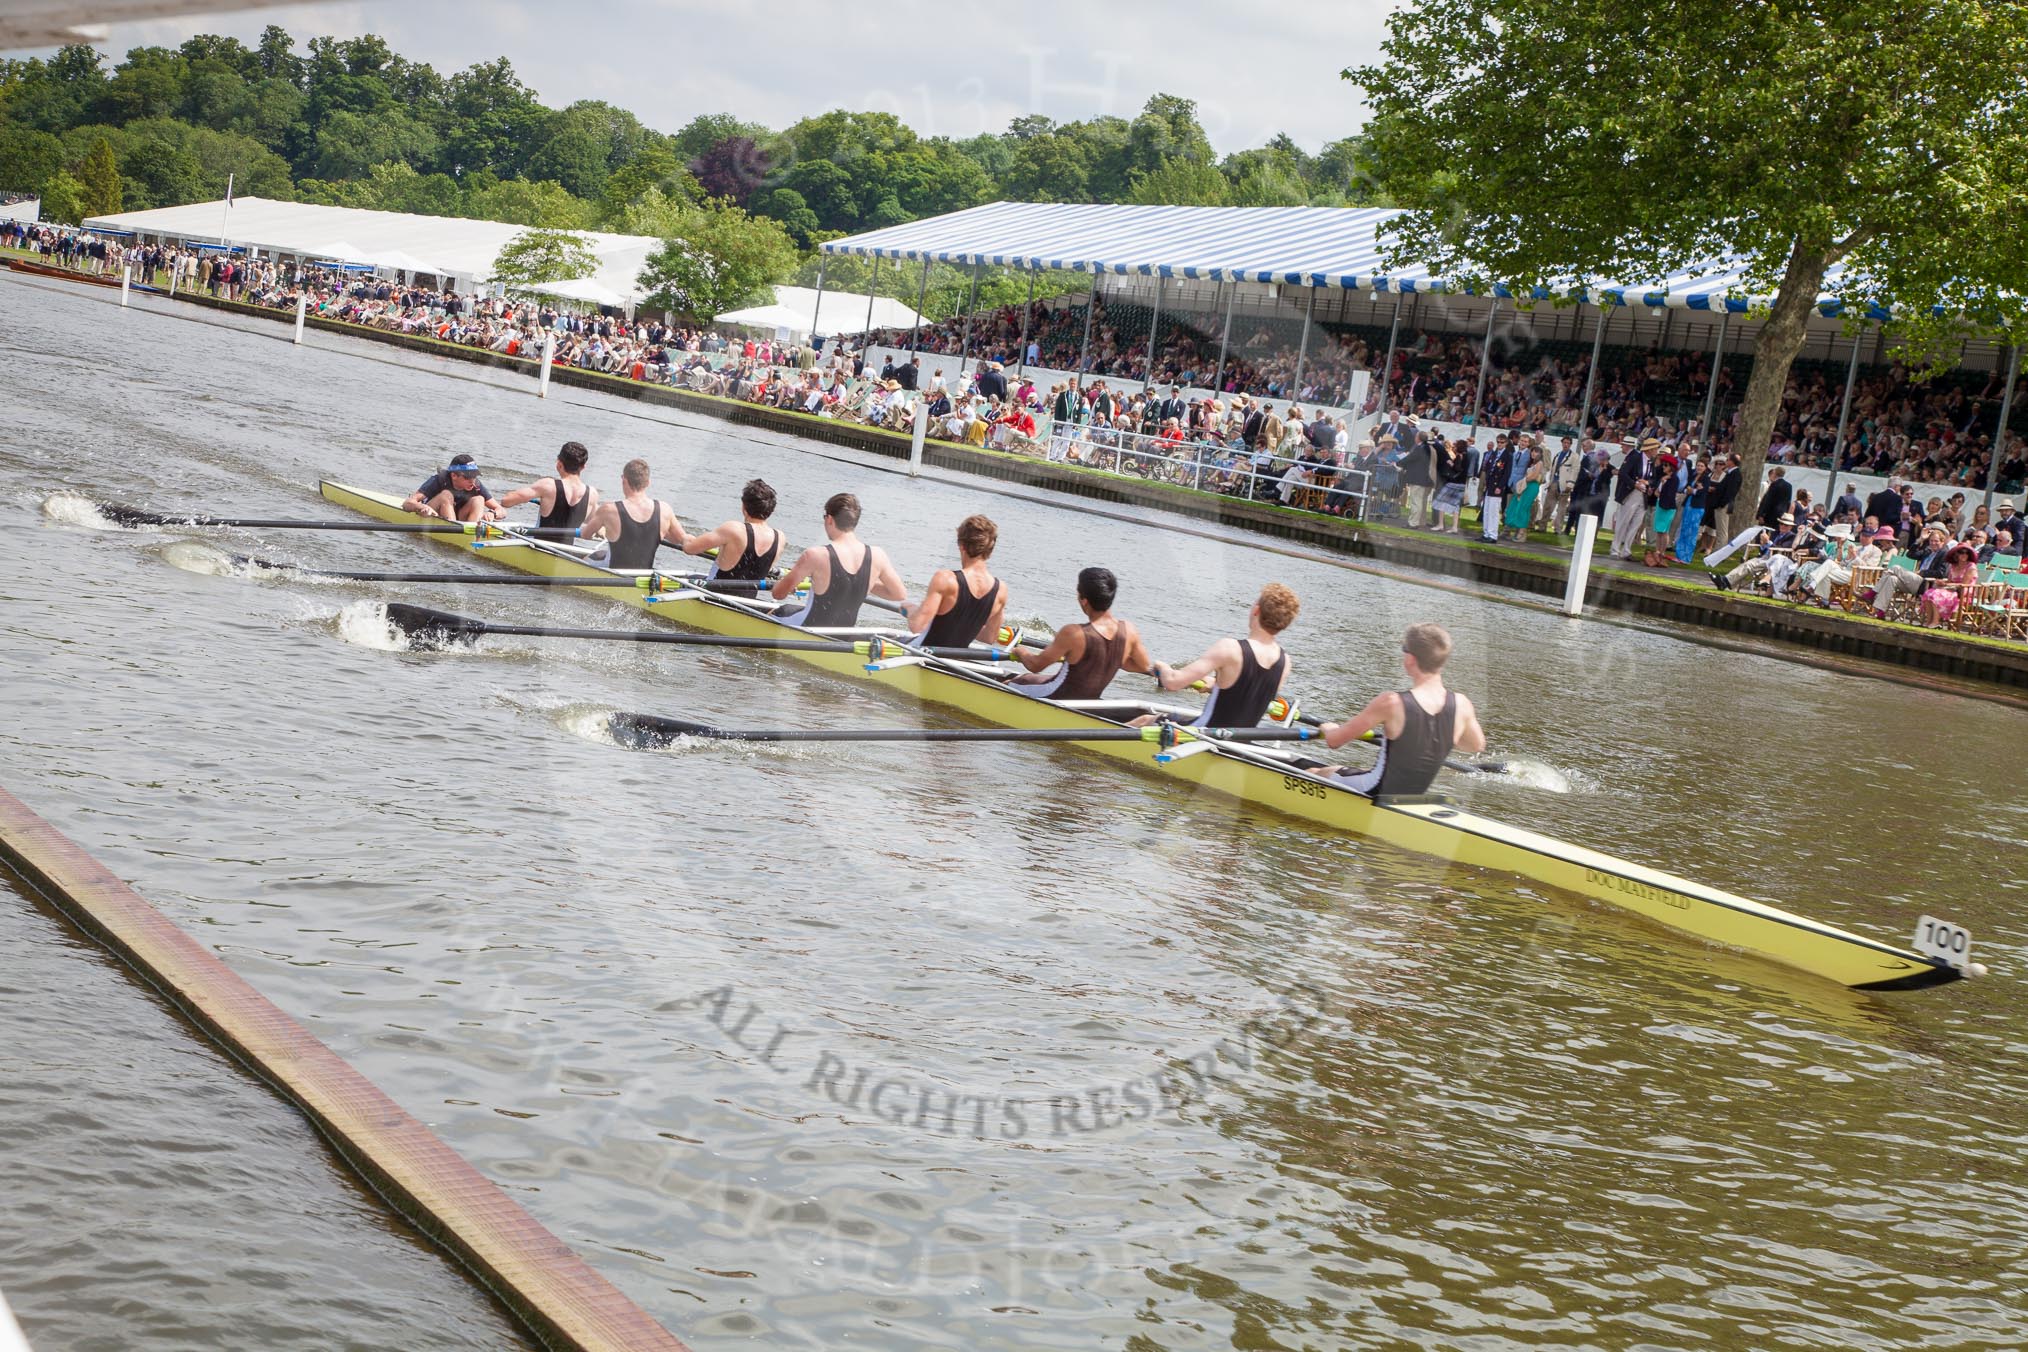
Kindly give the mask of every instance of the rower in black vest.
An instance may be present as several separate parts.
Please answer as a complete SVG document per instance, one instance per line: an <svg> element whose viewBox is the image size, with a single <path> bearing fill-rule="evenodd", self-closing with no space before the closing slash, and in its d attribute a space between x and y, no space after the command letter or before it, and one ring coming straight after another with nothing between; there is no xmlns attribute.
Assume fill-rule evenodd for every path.
<svg viewBox="0 0 2028 1352"><path fill-rule="evenodd" d="M652 569L659 544L667 543L681 547L688 538L672 507L649 496L649 470L645 460L635 459L624 465L622 474L623 500L605 502L589 515L580 530L583 536L603 536L609 543L606 566L619 571L643 571Z"/></svg>
<svg viewBox="0 0 2028 1352"><path fill-rule="evenodd" d="M1325 745L1337 749L1376 730L1380 733L1380 756L1376 764L1362 772L1325 766L1313 771L1339 785L1371 796L1426 794L1453 748L1475 753L1485 750L1486 738L1470 698L1447 689L1441 673L1452 647L1449 635L1439 626L1425 623L1411 626L1403 640L1403 665L1410 681L1410 689L1377 695L1357 716L1347 722L1324 724Z"/></svg>
<svg viewBox="0 0 2028 1352"><path fill-rule="evenodd" d="M682 549L690 555L716 554L708 576L712 580L766 581L780 554L783 539L779 531L766 524L776 508L776 492L762 479L748 481L741 493L742 518L727 521L712 530L689 537Z"/></svg>
<svg viewBox="0 0 2028 1352"><path fill-rule="evenodd" d="M1011 655L1027 668L1027 674L1016 676L1012 684L1026 693L1063 701L1099 699L1119 671L1151 672L1153 663L1134 625L1111 613L1119 582L1109 569L1088 566L1077 577L1077 599L1086 621L1061 627L1041 651L1019 649Z"/></svg>
<svg viewBox="0 0 2028 1352"><path fill-rule="evenodd" d="M1003 583L986 570L997 541L997 525L984 515L973 515L961 522L956 532L961 565L934 573L922 599L908 619L907 626L921 644L934 647L963 647L977 640L991 643L1000 625L1007 594Z"/></svg>
<svg viewBox="0 0 2028 1352"><path fill-rule="evenodd" d="M824 526L828 541L824 546L805 549L790 570L776 582L770 593L777 600L789 601L805 580L811 584L811 595L800 608L783 607L775 612L775 618L793 626L812 629L856 627L861 606L869 594L905 604L906 590L885 551L859 540L855 531L860 517L860 505L854 494L838 493L825 503Z"/></svg>
<svg viewBox="0 0 2028 1352"><path fill-rule="evenodd" d="M1202 680L1216 679L1201 711L1191 726L1215 728L1250 728L1258 725L1285 682L1291 664L1277 637L1299 613L1299 600L1290 588L1278 583L1267 583L1248 612L1248 634L1244 639L1220 639L1195 661L1175 669L1157 661L1151 671L1162 690L1181 691ZM1154 720L1152 715L1136 721L1141 725Z"/></svg>
<svg viewBox="0 0 2028 1352"><path fill-rule="evenodd" d="M583 482L581 476L588 460L588 452L583 444L573 441L564 444L556 459L556 476L543 478L506 493L499 499L503 509L534 501L538 508L538 527L548 529L573 529L581 527L590 513L597 506L598 492Z"/></svg>

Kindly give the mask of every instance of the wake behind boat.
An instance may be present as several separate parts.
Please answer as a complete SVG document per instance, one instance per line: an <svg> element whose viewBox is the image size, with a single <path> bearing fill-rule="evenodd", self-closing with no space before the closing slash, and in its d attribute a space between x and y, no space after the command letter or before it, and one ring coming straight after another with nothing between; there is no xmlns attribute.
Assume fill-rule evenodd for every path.
<svg viewBox="0 0 2028 1352"><path fill-rule="evenodd" d="M1910 990L1945 984L1964 975L1957 966L1661 871L1467 812L1436 795L1374 798L1304 771L1301 765L1260 748L1205 740L1151 754L1139 737L1080 743L1091 752L1333 832L1364 837L1435 858L1512 874L1635 914L1682 932L1861 990ZM1086 731L1112 737L1148 708L1131 700L1105 701L1096 708L1070 707L1023 691L984 665L993 655L981 648L979 664L926 655L872 662L855 652L783 649L793 659L1008 728ZM577 580L587 588L687 628L734 637L797 638L809 633L773 618L760 606L679 582L616 586L622 575L587 560L579 547L511 538L471 542L485 560L539 576ZM326 481L320 486L324 499L379 521L408 520L401 497ZM432 536L464 549L464 537Z"/></svg>

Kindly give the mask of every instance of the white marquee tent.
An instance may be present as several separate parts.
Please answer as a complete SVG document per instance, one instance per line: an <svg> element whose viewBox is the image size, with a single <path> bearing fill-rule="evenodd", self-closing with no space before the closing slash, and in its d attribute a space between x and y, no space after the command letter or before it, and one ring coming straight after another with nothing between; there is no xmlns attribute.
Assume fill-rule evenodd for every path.
<svg viewBox="0 0 2028 1352"><path fill-rule="evenodd" d="M497 255L525 228L515 224L238 197L229 205L216 201L89 218L83 225L140 237L208 244L226 243L257 248L263 253L370 265L387 270L426 274L467 283L488 281ZM643 297L636 279L648 255L661 244L655 238L582 231L598 258L599 268L587 281L598 284L601 294L621 297L623 303L636 303Z"/></svg>
<svg viewBox="0 0 2028 1352"><path fill-rule="evenodd" d="M827 334L858 333L867 327L868 295L825 289L820 314L817 289L797 286L777 286L773 303L719 315L718 323L783 332L804 341L816 330ZM876 328L910 328L919 322L916 312L902 301L887 297L872 298L872 326Z"/></svg>

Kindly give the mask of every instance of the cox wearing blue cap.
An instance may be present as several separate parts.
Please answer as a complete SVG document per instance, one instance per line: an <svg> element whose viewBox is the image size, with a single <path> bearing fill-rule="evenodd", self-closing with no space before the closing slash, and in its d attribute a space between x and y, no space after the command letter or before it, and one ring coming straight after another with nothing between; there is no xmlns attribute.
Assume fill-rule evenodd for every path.
<svg viewBox="0 0 2028 1352"><path fill-rule="evenodd" d="M470 454L461 453L452 457L445 469L433 473L403 504L405 509L423 516L470 522L503 518L506 511L480 480L478 463Z"/></svg>

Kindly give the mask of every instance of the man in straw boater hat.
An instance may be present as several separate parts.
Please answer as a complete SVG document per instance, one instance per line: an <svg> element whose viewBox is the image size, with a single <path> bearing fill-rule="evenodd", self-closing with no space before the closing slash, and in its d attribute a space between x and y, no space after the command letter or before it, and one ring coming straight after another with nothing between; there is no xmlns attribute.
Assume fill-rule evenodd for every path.
<svg viewBox="0 0 2028 1352"><path fill-rule="evenodd" d="M1613 541L1608 556L1629 560L1641 534L1646 518L1646 496L1661 446L1658 439L1649 437L1627 450L1618 470L1612 491L1615 510L1610 526Z"/></svg>

